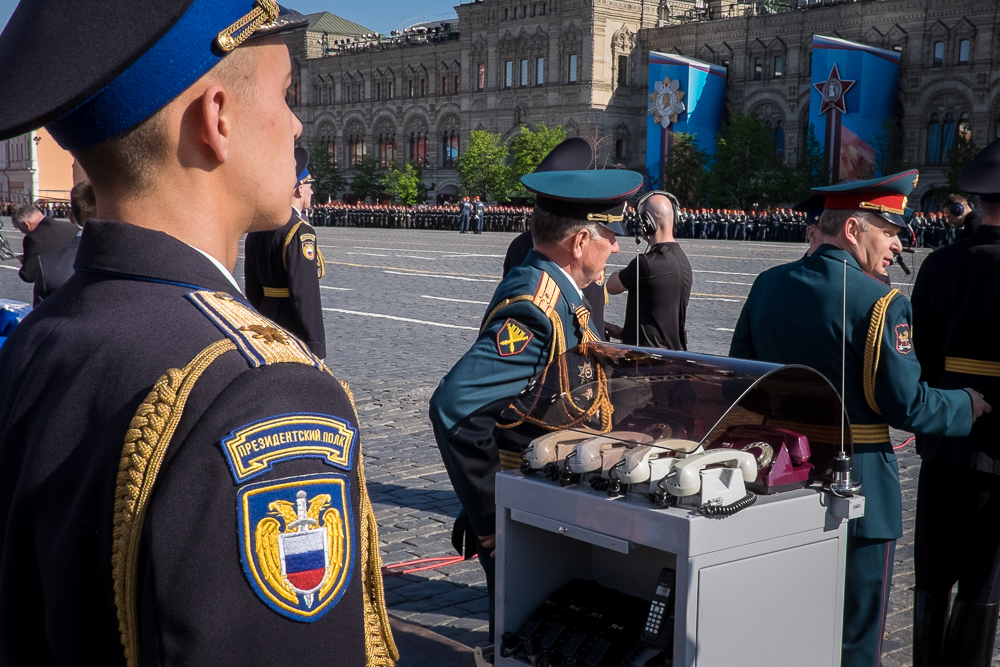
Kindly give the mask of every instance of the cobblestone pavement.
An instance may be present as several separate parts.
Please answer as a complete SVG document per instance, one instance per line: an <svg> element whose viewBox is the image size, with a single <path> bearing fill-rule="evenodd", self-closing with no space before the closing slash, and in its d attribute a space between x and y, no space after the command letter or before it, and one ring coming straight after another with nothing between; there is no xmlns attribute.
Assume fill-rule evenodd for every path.
<svg viewBox="0 0 1000 667"><path fill-rule="evenodd" d="M427 416L427 402L437 383L474 340L482 315L500 277L504 252L514 234L461 235L448 232L322 228L318 230L320 247L327 260L327 273L322 282L330 365L339 377L351 383L361 420L369 485L380 528L383 561L389 565L427 558L454 555L450 542L451 522L460 509L436 448ZM696 274L688 318L688 335L692 352L725 354L739 313L755 276L764 269L802 257L804 245L686 240L682 242ZM468 645L488 644L486 587L480 567L475 561L385 579L391 614L429 628ZM898 451L904 499L904 538L898 543L883 661L885 667L910 665L913 512L919 463L910 444ZM15 261L0 263L0 297L30 301L30 287L17 280ZM622 268L636 252L632 240L624 239L621 253L611 258L609 269ZM608 309L608 321L623 322L624 297L615 297ZM907 279L897 267L891 268L893 281L908 295ZM20 234L3 229L15 250L20 250ZM921 251L909 262L915 271L927 251ZM901 444L909 435L898 431L893 440ZM241 283L242 261L235 272Z"/></svg>

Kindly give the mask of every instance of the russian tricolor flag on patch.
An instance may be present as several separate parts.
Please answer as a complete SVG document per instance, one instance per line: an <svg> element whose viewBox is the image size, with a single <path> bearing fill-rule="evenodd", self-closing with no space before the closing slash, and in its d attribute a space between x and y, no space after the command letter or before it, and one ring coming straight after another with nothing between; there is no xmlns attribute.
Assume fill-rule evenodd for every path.
<svg viewBox="0 0 1000 667"><path fill-rule="evenodd" d="M307 593L315 591L324 579L327 565L325 549L327 534L325 530L314 529L301 532L281 535L285 574L287 579L298 592Z"/></svg>

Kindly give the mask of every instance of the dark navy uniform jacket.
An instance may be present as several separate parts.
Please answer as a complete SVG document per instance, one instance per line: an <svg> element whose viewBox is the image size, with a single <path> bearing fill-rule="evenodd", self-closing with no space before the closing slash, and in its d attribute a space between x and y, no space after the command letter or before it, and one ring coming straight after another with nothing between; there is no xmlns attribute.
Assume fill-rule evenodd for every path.
<svg viewBox="0 0 1000 667"><path fill-rule="evenodd" d="M246 294L249 301L262 314L293 333L309 346L310 350L322 359L326 356L324 324L319 282L325 271L325 265L316 241L315 230L293 211L289 221L277 230L249 233L246 238L244 274Z"/></svg>
<svg viewBox="0 0 1000 667"><path fill-rule="evenodd" d="M565 351L585 341L599 339L589 317L584 325L576 312L584 304L574 285L556 264L532 249L522 264L512 270L497 288L492 298L479 336L473 345L441 381L430 402L430 417L441 454L453 485L474 530L479 537L495 533L495 476L503 464L505 469L517 468L522 450L530 439L512 431L494 429L502 412L532 376L541 371L551 359L554 336L561 332Z"/></svg>
<svg viewBox="0 0 1000 667"><path fill-rule="evenodd" d="M901 494L896 457L889 438L888 426L917 432L961 436L967 434L972 424L972 401L966 392L936 390L919 381L920 367L912 348L911 305L901 294L889 300L890 287L862 271L849 252L825 244L807 258L767 270L756 279L738 321L730 349L730 356L784 364L800 364L819 370L839 391L841 380L843 261L847 261L846 408L852 431L854 480L862 482L866 499L865 517L849 524L851 533L863 538L892 539L902 537ZM811 439L829 442L830 434L815 433L806 427L790 424L775 424L798 430ZM884 309L882 327L872 327L873 314ZM875 379L866 381L866 348L872 348L867 374Z"/></svg>
<svg viewBox="0 0 1000 667"><path fill-rule="evenodd" d="M225 276L200 253L169 235L122 223L91 220L83 231L74 276L27 317L0 349L0 626L0 663L7 665L125 665L117 610L125 610L142 665L241 665L312 664L320 656L336 656L337 665L366 664L363 580L377 586L361 560L374 528L364 484L356 416L347 394L321 361L246 305ZM328 553L334 564L313 561L311 576L336 574L337 588L314 593L311 606L275 574L278 539L290 530L285 514L295 518L299 490L331 541L285 542L287 570L301 571L286 552ZM346 437L311 440L312 434L334 424ZM134 602L122 597L133 582ZM304 575L295 579L304 587L313 583Z"/></svg>
<svg viewBox="0 0 1000 667"><path fill-rule="evenodd" d="M1000 406L1000 352L992 335L1000 323L1000 226L981 225L967 238L934 251L922 263L914 286L912 298L915 329L915 350L923 371L922 378L932 386L946 389L970 387L980 392L991 406ZM936 461L962 468L1000 474L1000 411L979 416L967 437L920 436L917 440L918 453L926 460Z"/></svg>

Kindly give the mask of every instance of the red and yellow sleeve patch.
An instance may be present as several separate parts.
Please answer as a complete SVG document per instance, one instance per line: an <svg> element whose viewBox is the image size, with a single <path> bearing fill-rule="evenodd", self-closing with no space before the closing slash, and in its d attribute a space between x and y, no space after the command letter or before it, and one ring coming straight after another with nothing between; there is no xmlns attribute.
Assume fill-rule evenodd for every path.
<svg viewBox="0 0 1000 667"><path fill-rule="evenodd" d="M496 337L498 353L502 356L512 356L521 353L527 346L534 334L529 331L524 325L510 318L508 318L501 327Z"/></svg>
<svg viewBox="0 0 1000 667"><path fill-rule="evenodd" d="M902 354L909 354L912 350L911 328L909 324L900 324L895 327L895 347L897 351Z"/></svg>

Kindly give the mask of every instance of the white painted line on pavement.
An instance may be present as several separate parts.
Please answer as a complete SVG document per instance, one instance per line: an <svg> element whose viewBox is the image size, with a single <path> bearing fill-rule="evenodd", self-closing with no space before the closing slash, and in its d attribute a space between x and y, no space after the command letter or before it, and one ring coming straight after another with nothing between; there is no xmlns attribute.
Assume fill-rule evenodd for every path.
<svg viewBox="0 0 1000 667"><path fill-rule="evenodd" d="M371 313L327 307L322 310L339 313L362 316L387 319L404 322L422 324L439 327L479 331L478 327L456 325L443 323L426 321L390 315Z"/></svg>
<svg viewBox="0 0 1000 667"><path fill-rule="evenodd" d="M361 253L349 252L345 254L352 255L377 256L378 257L391 257L392 255L383 254L375 253Z"/></svg>
<svg viewBox="0 0 1000 667"><path fill-rule="evenodd" d="M720 274L725 275L730 275L751 276L756 277L760 273L746 273L730 272L722 271L700 270L693 270L693 272L700 273Z"/></svg>
<svg viewBox="0 0 1000 667"><path fill-rule="evenodd" d="M729 328L728 328L721 327L717 328L712 329L716 331L735 332L735 329Z"/></svg>
<svg viewBox="0 0 1000 667"><path fill-rule="evenodd" d="M690 297L690 300L702 300L719 301L739 303L741 302L741 300L735 299L731 299L712 297Z"/></svg>
<svg viewBox="0 0 1000 667"><path fill-rule="evenodd" d="M422 252L447 255L451 256L472 257L485 257L504 258L506 255L493 254L463 253L459 251L441 251L437 250L421 249ZM381 247L355 246L354 249L363 250L387 250L392 251L405 252L412 249L387 248ZM331 247L336 248L336 246L320 246L323 247Z"/></svg>
<svg viewBox="0 0 1000 667"><path fill-rule="evenodd" d="M458 302L474 304L489 305L490 302L486 301L482 301L462 299L450 298L433 296L429 295L421 295L421 298L423 298L453 302Z"/></svg>
<svg viewBox="0 0 1000 667"><path fill-rule="evenodd" d="M752 283L747 283L728 281L717 281L707 280L706 283L717 284L743 285L744 286L752 286Z"/></svg>
<svg viewBox="0 0 1000 667"><path fill-rule="evenodd" d="M341 291L354 291L353 288L347 288L330 286L320 285L321 289L325 289Z"/></svg>
<svg viewBox="0 0 1000 667"><path fill-rule="evenodd" d="M412 273L396 271L382 271L387 274L420 277L427 277L447 279L475 282L482 282L495 283L499 281L488 279L470 278L459 276L452 276L436 274L418 273Z"/></svg>
<svg viewBox="0 0 1000 667"><path fill-rule="evenodd" d="M19 269L19 267L0 264L0 268L4 268L16 271L20 270Z"/></svg>
<svg viewBox="0 0 1000 667"><path fill-rule="evenodd" d="M424 257L418 256L396 255L397 258L408 258L433 261L441 258Z"/></svg>

